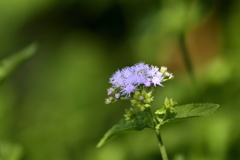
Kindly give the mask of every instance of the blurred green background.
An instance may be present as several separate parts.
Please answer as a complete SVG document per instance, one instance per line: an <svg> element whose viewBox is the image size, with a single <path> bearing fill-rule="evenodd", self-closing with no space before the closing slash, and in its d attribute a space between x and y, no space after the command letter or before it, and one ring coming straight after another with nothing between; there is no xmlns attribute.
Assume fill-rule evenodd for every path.
<svg viewBox="0 0 240 160"><path fill-rule="evenodd" d="M238 124L240 119L240 63L240 1L234 0L129 0L91 0L87 1L79 0L0 0L0 59L9 56L34 42L39 45L36 54L16 71L1 85L0 92L0 160L157 160L161 159L155 135L151 130L146 129L140 132L133 132L120 136L109 142L97 150L96 145L105 132L121 118L125 108L130 107L128 102L119 102L109 106L104 104L109 77L118 69L143 61L149 64L168 67L169 71L175 75L175 79L164 84L164 88L158 88L155 92L154 110L160 107L166 96L175 99L179 104L192 103L217 103L221 106L212 116L172 123L162 127L162 137L171 160L233 160L240 159L240 128Z"/></svg>

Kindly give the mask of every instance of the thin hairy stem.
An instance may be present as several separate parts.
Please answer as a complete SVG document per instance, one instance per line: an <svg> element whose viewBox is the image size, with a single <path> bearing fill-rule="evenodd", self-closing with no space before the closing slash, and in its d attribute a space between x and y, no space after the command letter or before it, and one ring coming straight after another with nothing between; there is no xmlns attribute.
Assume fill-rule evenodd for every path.
<svg viewBox="0 0 240 160"><path fill-rule="evenodd" d="M149 113L149 114L151 118L154 128L158 141L158 143L161 155L163 160L168 160L168 158L166 150L162 140L161 135L159 129L156 128L157 124L157 122L153 115L152 110L151 112L151 108L148 109Z"/></svg>

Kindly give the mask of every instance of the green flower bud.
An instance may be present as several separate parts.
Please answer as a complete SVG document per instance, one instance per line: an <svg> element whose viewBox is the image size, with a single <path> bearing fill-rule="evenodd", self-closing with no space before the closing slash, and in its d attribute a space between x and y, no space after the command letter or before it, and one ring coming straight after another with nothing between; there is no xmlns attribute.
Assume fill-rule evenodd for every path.
<svg viewBox="0 0 240 160"><path fill-rule="evenodd" d="M168 109L172 112L174 109L174 107L177 103L175 101L174 102L172 98L170 99L169 100L166 96L165 101L163 104L163 107L166 109Z"/></svg>
<svg viewBox="0 0 240 160"><path fill-rule="evenodd" d="M135 92L134 90L134 99L138 99L141 94L140 92L136 90Z"/></svg>
<svg viewBox="0 0 240 160"><path fill-rule="evenodd" d="M140 107L141 112L142 111L146 110L145 109L145 108L142 104Z"/></svg>
<svg viewBox="0 0 240 160"><path fill-rule="evenodd" d="M138 104L139 102L137 100L133 99L134 100L130 100L130 101L133 106Z"/></svg>
<svg viewBox="0 0 240 160"><path fill-rule="evenodd" d="M170 76L168 78L169 80L174 78L174 77L172 73L170 73Z"/></svg>
<svg viewBox="0 0 240 160"><path fill-rule="evenodd" d="M143 104L142 106L139 102L136 106L140 108L144 107L143 106Z"/></svg>
<svg viewBox="0 0 240 160"><path fill-rule="evenodd" d="M111 102L111 100L110 102L108 98L105 99L105 104L110 104Z"/></svg>
<svg viewBox="0 0 240 160"><path fill-rule="evenodd" d="M151 107L151 105L147 104L145 104L144 107Z"/></svg>
<svg viewBox="0 0 240 160"><path fill-rule="evenodd" d="M105 104L109 104L114 102L115 100L115 98L113 97L109 97L105 99Z"/></svg>
<svg viewBox="0 0 240 160"><path fill-rule="evenodd" d="M125 110L126 114L124 114L125 120L130 120L134 121L135 119L136 114L134 110L133 109L133 108L128 109L130 110L127 109Z"/></svg>
<svg viewBox="0 0 240 160"><path fill-rule="evenodd" d="M141 95L145 97L147 94L146 90L142 90Z"/></svg>
<svg viewBox="0 0 240 160"><path fill-rule="evenodd" d="M167 67L163 66L160 68L160 72L162 73L165 73L167 71Z"/></svg>
<svg viewBox="0 0 240 160"><path fill-rule="evenodd" d="M153 101L153 98L146 98L144 101L144 102L149 104L150 103Z"/></svg>
<svg viewBox="0 0 240 160"><path fill-rule="evenodd" d="M150 93L147 93L146 98L148 98L152 97L152 92L148 92Z"/></svg>

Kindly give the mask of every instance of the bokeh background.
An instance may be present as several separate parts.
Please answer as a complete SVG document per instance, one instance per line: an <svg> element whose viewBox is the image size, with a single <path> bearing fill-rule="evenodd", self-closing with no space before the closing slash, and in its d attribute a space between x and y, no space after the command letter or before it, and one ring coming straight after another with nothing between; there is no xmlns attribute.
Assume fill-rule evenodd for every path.
<svg viewBox="0 0 240 160"><path fill-rule="evenodd" d="M154 110L160 108L165 97L173 98L178 104L193 103L220 103L220 108L212 116L171 123L162 127L162 137L171 160L235 160L240 159L240 129L239 125L240 113L240 1L236 0L124 0L57 0L0 0L0 59L11 55L35 41L38 45L37 53L16 71L1 85L0 92L0 160L157 160L161 159L154 132L148 129L139 132L135 131L115 138L97 150L96 144L108 129L122 118L125 108L130 107L128 102L120 102L110 105L104 105L109 77L118 69L126 66L130 66L141 61L158 66L167 66L169 71L175 75L174 79L165 83L163 88L159 87L154 93L155 99L153 106Z"/></svg>

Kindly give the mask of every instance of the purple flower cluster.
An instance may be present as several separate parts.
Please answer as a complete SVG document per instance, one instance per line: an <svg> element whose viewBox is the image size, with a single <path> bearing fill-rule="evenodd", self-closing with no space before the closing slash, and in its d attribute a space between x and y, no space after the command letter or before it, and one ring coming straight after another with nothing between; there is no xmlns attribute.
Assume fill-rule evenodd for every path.
<svg viewBox="0 0 240 160"><path fill-rule="evenodd" d="M163 66L160 70L158 67L154 66L150 66L142 62L140 62L130 67L126 67L121 70L116 71L112 76L110 79L109 83L113 84L112 85L112 88L115 89L119 88L120 90L121 95L126 97L130 97L130 94L137 90L139 85L143 85L146 87L155 86L153 87L159 86L163 86L162 82L165 77L165 76L169 74L166 70L168 68L164 67ZM119 98L120 94L118 94Z"/></svg>

